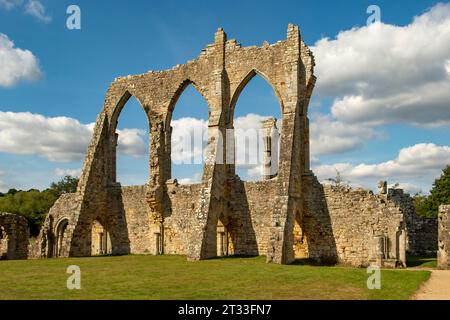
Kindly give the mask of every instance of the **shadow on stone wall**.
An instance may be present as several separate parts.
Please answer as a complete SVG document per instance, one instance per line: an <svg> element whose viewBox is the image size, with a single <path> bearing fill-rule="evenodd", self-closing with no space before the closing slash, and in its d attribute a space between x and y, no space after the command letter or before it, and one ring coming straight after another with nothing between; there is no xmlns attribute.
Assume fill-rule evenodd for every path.
<svg viewBox="0 0 450 320"><path fill-rule="evenodd" d="M127 222L125 211L121 186L116 187L112 188L109 197L110 197L110 201L108 203L109 208L106 221L107 229L110 235L112 250L112 255L123 255L131 253L130 240L128 231Z"/></svg>
<svg viewBox="0 0 450 320"><path fill-rule="evenodd" d="M302 217L302 228L307 240L308 254L308 261L325 265L332 265L338 263L338 254L329 210L324 189L315 176L309 176L304 178L304 193L305 197L304 204L304 211Z"/></svg>
<svg viewBox="0 0 450 320"><path fill-rule="evenodd" d="M235 250L234 254L244 256L256 256L260 254L266 254L258 252L258 248L256 235L251 218L249 205L244 183L237 175L235 178L230 180L230 185L232 192L231 199L228 209L230 213L231 226L233 243Z"/></svg>

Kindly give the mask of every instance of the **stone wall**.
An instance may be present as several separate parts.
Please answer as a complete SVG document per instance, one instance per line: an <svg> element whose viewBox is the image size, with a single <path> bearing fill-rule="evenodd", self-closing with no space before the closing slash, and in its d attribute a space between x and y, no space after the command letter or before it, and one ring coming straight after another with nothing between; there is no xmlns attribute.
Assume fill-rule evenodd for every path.
<svg viewBox="0 0 450 320"><path fill-rule="evenodd" d="M147 72L142 74L116 78L108 90L103 108L97 119L76 193L62 196L52 208L41 231L40 241L42 256L87 256L101 252L102 246L111 247L111 254L186 254L189 260L207 259L226 254L249 255L266 255L268 262L289 263L297 257L362 266L374 261L381 266L404 264L405 238L403 214L398 205L385 196L377 196L367 191L321 186L310 170L308 105L315 83L313 54L303 41L298 27L290 24L287 29L287 38L270 45L267 41L261 46L242 47L236 40L228 40L226 33L220 27L214 35L214 42L207 45L197 58L168 70ZM269 83L278 99L282 112L278 172L264 175L267 180L256 182L243 182L236 174L234 160L224 156L229 154L235 143L224 143L225 132L233 128L234 109L241 92L257 73ZM188 85L192 85L205 99L208 105L208 137L203 174L200 184L180 185L171 177L171 126L172 114L178 99ZM116 178L117 124L121 111L132 95L139 101L148 118L150 149L149 161L150 175L145 186L122 187ZM101 234L107 235L106 242L102 242Z"/></svg>
<svg viewBox="0 0 450 320"><path fill-rule="evenodd" d="M450 269L450 205L444 205L439 208L438 223L439 223L438 230L438 241L437 264L438 269Z"/></svg>
<svg viewBox="0 0 450 320"><path fill-rule="evenodd" d="M405 251L406 241L405 225L402 211L398 205L383 195L376 195L369 191L361 189L352 189L345 187L323 186L319 184L314 176L305 177L305 205L300 227L305 238L303 252L308 252L307 257L323 263L334 262L356 266L366 266L371 262L386 266L406 265ZM383 248L379 247L380 238L384 243Z"/></svg>
<svg viewBox="0 0 450 320"><path fill-rule="evenodd" d="M405 219L407 227L407 251L409 255L416 256L435 256L437 251L438 243L438 223L437 218L431 218L421 217L416 214L413 204L413 198L408 194L404 193L402 189L389 189L387 193L388 198L398 204L405 214Z"/></svg>
<svg viewBox="0 0 450 320"><path fill-rule="evenodd" d="M6 213L0 213L0 260L12 260L27 259L28 253L29 230L27 221L24 217L17 215Z"/></svg>

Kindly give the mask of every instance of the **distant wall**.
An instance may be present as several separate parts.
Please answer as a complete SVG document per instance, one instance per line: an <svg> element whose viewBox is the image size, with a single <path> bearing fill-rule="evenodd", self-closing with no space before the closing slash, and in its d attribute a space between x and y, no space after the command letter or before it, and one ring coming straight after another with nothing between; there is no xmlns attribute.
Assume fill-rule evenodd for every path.
<svg viewBox="0 0 450 320"><path fill-rule="evenodd" d="M387 263L390 259L394 265L396 259L400 264L404 264L405 236L401 231L404 230L403 213L396 204L383 195L376 195L369 191L361 189L352 189L344 187L323 186L312 176L305 179L305 209L303 216L301 228L306 238L305 242L308 247L309 258L321 261L326 260L357 266L367 266L371 261L376 262L382 256L380 264ZM380 238L384 239L384 246L380 247L378 242Z"/></svg>
<svg viewBox="0 0 450 320"><path fill-rule="evenodd" d="M424 255L430 255L435 256L438 248L438 222L437 218L431 218L421 217L416 214L413 204L413 200L409 194L405 194L402 189L389 189L388 198L398 204L402 209L405 214L407 226L407 251L409 255L417 256Z"/></svg>
<svg viewBox="0 0 450 320"><path fill-rule="evenodd" d="M12 260L27 259L28 255L28 250L29 230L26 218L18 215L7 213L0 213L0 226L1 230L0 241L0 260Z"/></svg>

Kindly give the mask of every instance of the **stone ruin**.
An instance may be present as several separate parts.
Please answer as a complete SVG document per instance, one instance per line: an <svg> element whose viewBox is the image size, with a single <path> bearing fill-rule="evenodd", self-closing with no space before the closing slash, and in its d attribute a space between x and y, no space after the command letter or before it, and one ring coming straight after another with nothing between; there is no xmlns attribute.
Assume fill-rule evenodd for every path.
<svg viewBox="0 0 450 320"><path fill-rule="evenodd" d="M315 260L321 263L339 263L357 266L366 266L373 263L387 267L405 266L409 243L414 243L412 235L408 236L408 224L412 223L410 198L383 185L378 196L366 190L320 184L310 168L308 106L315 83L313 54L304 43L297 26L288 25L287 39L270 45L266 42L260 47L243 47L234 40L229 40L221 28L216 32L214 43L207 45L198 58L168 70L118 78L109 87L102 112L98 116L76 193L62 195L50 210L39 237L38 257L77 257L110 254L184 254L190 261L229 255L266 256L268 262L286 264L302 258ZM243 182L236 173L234 163L223 159L229 145L220 143L217 134L233 128L233 112L240 94L250 80L257 74L264 78L272 87L278 99L282 113L282 131L278 133L275 119L264 120L265 143L264 156L269 159L278 159L278 172L271 171L272 161L264 162L264 180L255 182ZM189 84L199 91L206 101L209 109L207 153L201 183L181 186L171 177L171 117L177 100ZM139 101L147 116L150 132L149 178L147 185L124 187L116 180L117 122L123 107L132 95ZM270 142L275 138L280 140L279 156Z"/></svg>
<svg viewBox="0 0 450 320"><path fill-rule="evenodd" d="M439 226L438 233L438 241L437 264L438 269L450 269L450 205L444 205L439 208L438 222Z"/></svg>
<svg viewBox="0 0 450 320"><path fill-rule="evenodd" d="M6 213L0 213L0 260L10 260L27 259L28 255L28 250L29 232L27 220L23 217L18 215Z"/></svg>

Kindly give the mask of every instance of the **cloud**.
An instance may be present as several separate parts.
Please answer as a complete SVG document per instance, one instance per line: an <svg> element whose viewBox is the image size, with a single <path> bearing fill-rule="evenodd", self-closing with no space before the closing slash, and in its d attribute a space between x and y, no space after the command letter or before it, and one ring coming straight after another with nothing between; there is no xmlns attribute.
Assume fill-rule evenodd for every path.
<svg viewBox="0 0 450 320"><path fill-rule="evenodd" d="M364 123L376 126L394 122L400 122L424 126L438 126L450 123L450 7L449 3L436 5L428 11L417 17L407 26L397 26L380 23L340 32L335 39L324 38L315 43L313 49L317 63L316 72L318 79L315 93L320 97L336 98L331 109L334 117L339 121L347 123Z"/></svg>
<svg viewBox="0 0 450 320"><path fill-rule="evenodd" d="M6 174L2 171L0 171L0 192L7 192L7 184L3 181L2 177Z"/></svg>
<svg viewBox="0 0 450 320"><path fill-rule="evenodd" d="M46 15L46 10L42 3L40 1L36 0L29 0L26 5L25 8L25 13L34 17L40 21L43 22L47 23L51 21L52 20L51 16Z"/></svg>
<svg viewBox="0 0 450 320"><path fill-rule="evenodd" d="M39 79L42 75L37 58L33 54L31 51L14 47L14 42L9 39L6 35L0 33L0 86L7 87L13 86L13 85L22 80L32 81Z"/></svg>
<svg viewBox="0 0 450 320"><path fill-rule="evenodd" d="M20 6L23 4L23 0L0 0L0 8L5 8L6 10L10 10L15 7Z"/></svg>
<svg viewBox="0 0 450 320"><path fill-rule="evenodd" d="M52 20L51 16L47 15L45 6L41 2L37 0L28 0L25 4L25 6L23 6L25 0L0 0L0 8L3 8L7 10L10 10L16 7L23 7L23 9L25 14L32 16L41 22L48 23Z"/></svg>
<svg viewBox="0 0 450 320"><path fill-rule="evenodd" d="M176 120L172 120L171 125L173 129L172 131L171 152L172 150L171 159L176 164L190 164L194 163L201 164L203 161L204 150L206 146L208 134L207 129L207 120L198 119L189 117L185 117Z"/></svg>
<svg viewBox="0 0 450 320"><path fill-rule="evenodd" d="M178 183L181 184L185 185L189 184L193 184L200 183L202 178L202 173L197 173L192 176L193 177L177 179Z"/></svg>
<svg viewBox="0 0 450 320"><path fill-rule="evenodd" d="M434 179L440 176L441 170L450 164L450 146L440 146L430 143L428 144L417 144L413 146L401 149L398 155L395 159L376 164L360 164L356 165L349 163L340 163L329 165L322 165L316 166L313 170L317 175L321 181L336 177L336 169L340 172L343 178L354 185L367 187L373 189L379 180L387 180L393 183L398 183L405 185L409 190L413 189L427 191L429 190ZM409 182L414 180L415 184Z"/></svg>
<svg viewBox="0 0 450 320"><path fill-rule="evenodd" d="M81 174L81 168L75 169L62 169L58 168L54 170L56 176L61 177L70 176L75 177L79 177Z"/></svg>
<svg viewBox="0 0 450 320"><path fill-rule="evenodd" d="M0 112L0 152L3 152L22 155L38 155L54 162L59 162L80 161L84 158L91 139L94 126L94 123L84 124L75 119L66 117L46 117L42 115L29 113ZM118 148L119 153L136 156L140 156L148 154L146 150L144 139L145 135L145 131L138 129L124 129L118 131L119 135Z"/></svg>
<svg viewBox="0 0 450 320"><path fill-rule="evenodd" d="M135 156L140 157L148 155L148 151L147 146L145 139L147 139L148 135L146 131L141 129L124 129L120 130L116 130L119 135L118 140L118 152L123 154Z"/></svg>
<svg viewBox="0 0 450 320"><path fill-rule="evenodd" d="M310 145L312 157L318 160L316 156L341 153L357 149L363 146L366 141L379 135L370 127L353 124L348 124L334 120L329 115L318 114L313 117L310 126Z"/></svg>

